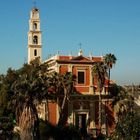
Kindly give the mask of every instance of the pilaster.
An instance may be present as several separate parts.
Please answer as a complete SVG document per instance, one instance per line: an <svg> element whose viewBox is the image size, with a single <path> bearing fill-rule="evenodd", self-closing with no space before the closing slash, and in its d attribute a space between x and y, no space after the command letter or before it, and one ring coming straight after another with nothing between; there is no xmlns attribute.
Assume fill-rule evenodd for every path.
<svg viewBox="0 0 140 140"><path fill-rule="evenodd" d="M90 66L90 78L89 76L90 82L90 91L89 89L91 95L92 94L94 93L93 84L93 79L92 66Z"/></svg>
<svg viewBox="0 0 140 140"><path fill-rule="evenodd" d="M91 101L90 104L90 129L94 129L95 127L95 102Z"/></svg>

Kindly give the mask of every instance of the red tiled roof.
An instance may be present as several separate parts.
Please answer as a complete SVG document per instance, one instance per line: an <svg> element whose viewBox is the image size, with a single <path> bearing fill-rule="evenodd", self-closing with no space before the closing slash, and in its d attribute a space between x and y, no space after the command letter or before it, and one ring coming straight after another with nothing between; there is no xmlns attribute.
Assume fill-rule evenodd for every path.
<svg viewBox="0 0 140 140"><path fill-rule="evenodd" d="M70 60L70 56L59 56L59 60Z"/></svg>
<svg viewBox="0 0 140 140"><path fill-rule="evenodd" d="M98 62L102 61L102 57L92 57L92 59L89 57L79 56L73 57L75 56L59 56L59 59L56 60L60 62L62 61L65 62L90 62L88 63L94 62Z"/></svg>
<svg viewBox="0 0 140 140"><path fill-rule="evenodd" d="M102 61L102 57L92 57L92 59L95 63L96 62Z"/></svg>

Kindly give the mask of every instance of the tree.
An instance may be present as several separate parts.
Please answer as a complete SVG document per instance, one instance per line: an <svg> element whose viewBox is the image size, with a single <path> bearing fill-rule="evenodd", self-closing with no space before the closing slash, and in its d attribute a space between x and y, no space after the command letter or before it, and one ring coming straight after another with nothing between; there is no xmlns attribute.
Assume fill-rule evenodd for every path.
<svg viewBox="0 0 140 140"><path fill-rule="evenodd" d="M64 126L67 120L67 117L65 112L66 110L67 105L70 100L70 95L74 93L74 84L76 77L70 73L68 72L64 74L54 73L52 74L50 82L51 83L50 86L52 90L56 95L57 99L57 102L59 106L59 118L58 125L60 126Z"/></svg>
<svg viewBox="0 0 140 140"><path fill-rule="evenodd" d="M39 122L37 108L36 109L37 104L48 97L48 88L47 77L48 75L46 74L47 68L45 65L41 65L38 60L36 60L32 62L31 65L26 65L18 71L18 77L13 84L12 88L15 95L13 98L14 103L17 107L16 115L17 117L17 123L20 129L20 134L22 139L35 139L39 140L40 139L39 132Z"/></svg>
<svg viewBox="0 0 140 140"><path fill-rule="evenodd" d="M15 117L14 112L15 111L10 108L10 101L12 94L12 90L11 92L10 88L13 82L16 77L16 72L10 68L9 68L6 75L0 75L0 139L12 139L13 134L13 130L15 123L14 119Z"/></svg>
<svg viewBox="0 0 140 140"><path fill-rule="evenodd" d="M20 134L21 140L28 139L35 139L39 140L39 124L38 115L36 107L36 105L44 99L46 99L48 94L47 73L46 75L47 68L45 65L41 65L38 60L34 60L30 65L24 64L24 65L21 69L15 70L9 69L1 82L2 86L3 85L0 91L0 94L5 96L0 96L3 99L1 103L3 109L5 105L6 111L11 110L7 113L8 115L10 111L16 119L17 128L18 128ZM5 101L7 101L7 104L5 104Z"/></svg>
<svg viewBox="0 0 140 140"><path fill-rule="evenodd" d="M9 111L13 116L12 120L16 120L16 130L19 132L21 140L29 139L32 140L38 140L40 139L39 130L39 121L37 109L37 105L43 101L43 100L47 100L50 99L54 101L58 101L54 99L58 99L60 100L59 104L60 108L60 118L58 124L62 126L65 124L65 111L67 104L70 99L70 95L73 93L73 89L75 78L71 73L67 73L62 75L57 73L52 74L48 72L47 67L45 64L41 64L38 58L37 60L32 61L30 65L26 64L23 65L23 67L17 70L8 69L8 70L6 75L1 75L0 78L0 106L4 110L1 114L9 115Z"/></svg>
<svg viewBox="0 0 140 140"><path fill-rule="evenodd" d="M117 59L116 58L114 54L108 53L110 54L106 54L104 57L104 61L107 66L108 70L108 78L109 76L108 81L108 89L109 91L110 81L110 69L112 68L113 64L115 64Z"/></svg>
<svg viewBox="0 0 140 140"><path fill-rule="evenodd" d="M139 139L140 131L140 122L138 112L136 110L135 106L134 97L132 95L128 94L124 88L120 87L119 88L119 94L115 97L114 104L115 111L116 115L116 125L114 133L112 135L111 139L114 140L130 140L134 140Z"/></svg>
<svg viewBox="0 0 140 140"><path fill-rule="evenodd" d="M94 63L93 66L93 70L92 68L93 73L93 77L96 77L97 79L97 83L99 91L99 128L101 132L102 119L102 115L101 115L102 113L102 109L101 104L102 104L101 93L103 89L105 83L106 73L106 68L103 62L97 62L99 63Z"/></svg>

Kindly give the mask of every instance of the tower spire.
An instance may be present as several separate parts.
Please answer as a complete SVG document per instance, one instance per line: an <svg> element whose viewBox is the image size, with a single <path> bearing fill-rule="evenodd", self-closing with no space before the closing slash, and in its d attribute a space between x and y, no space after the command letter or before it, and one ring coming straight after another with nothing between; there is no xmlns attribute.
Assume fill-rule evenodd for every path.
<svg viewBox="0 0 140 140"><path fill-rule="evenodd" d="M31 61L38 57L38 59L39 57L41 62L42 52L42 43L41 38L42 38L40 26L40 22L39 9L35 8L33 8L30 13L29 25L28 38L28 63L29 65Z"/></svg>

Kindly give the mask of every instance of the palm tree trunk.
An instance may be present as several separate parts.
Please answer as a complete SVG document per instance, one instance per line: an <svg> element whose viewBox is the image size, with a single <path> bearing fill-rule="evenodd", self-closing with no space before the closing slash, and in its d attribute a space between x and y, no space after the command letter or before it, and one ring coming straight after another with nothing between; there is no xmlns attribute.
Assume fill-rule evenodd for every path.
<svg viewBox="0 0 140 140"><path fill-rule="evenodd" d="M109 73L108 86L108 94L110 94L110 67L109 69Z"/></svg>
<svg viewBox="0 0 140 140"><path fill-rule="evenodd" d="M49 102L47 98L46 103L46 114L47 112L45 119L48 120L50 119L49 114L50 114L49 111Z"/></svg>
<svg viewBox="0 0 140 140"><path fill-rule="evenodd" d="M39 121L38 116L36 110L37 112L35 105L32 104L31 106L24 105L23 110L19 118L19 122L20 134L20 139L23 140L40 140L39 125Z"/></svg>
<svg viewBox="0 0 140 140"><path fill-rule="evenodd" d="M33 112L35 117L34 128L34 140L40 140L40 135L39 124L39 120L37 110L35 105L33 104L32 103Z"/></svg>
<svg viewBox="0 0 140 140"><path fill-rule="evenodd" d="M108 138L108 121L106 109L105 108L105 112L106 118L105 116L106 122L105 120L106 124L106 135ZM108 95L110 95L110 67L108 70L108 75L109 73L108 77L109 75L108 84ZM105 103L105 107L107 105L107 107L108 109L108 97L107 99L107 104L106 105L106 100Z"/></svg>
<svg viewBox="0 0 140 140"><path fill-rule="evenodd" d="M65 93L63 100L61 108L61 110L65 110L64 109L66 102L66 97L67 99L66 95L67 96Z"/></svg>
<svg viewBox="0 0 140 140"><path fill-rule="evenodd" d="M20 139L23 140L33 140L33 134L32 133L33 125L31 121L32 117L33 118L31 114L31 108L26 106L24 106L23 111L19 119L20 134Z"/></svg>
<svg viewBox="0 0 140 140"><path fill-rule="evenodd" d="M64 113L66 105L67 94L65 93L64 96L61 107L59 118L58 124L59 126L63 126L65 123L65 111ZM65 89L64 88L64 92L67 92Z"/></svg>
<svg viewBox="0 0 140 140"><path fill-rule="evenodd" d="M99 131L101 132L102 119L102 106L101 108L102 102L101 96L101 92L100 90L99 99Z"/></svg>

